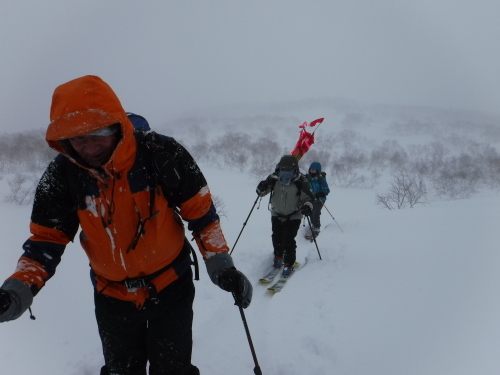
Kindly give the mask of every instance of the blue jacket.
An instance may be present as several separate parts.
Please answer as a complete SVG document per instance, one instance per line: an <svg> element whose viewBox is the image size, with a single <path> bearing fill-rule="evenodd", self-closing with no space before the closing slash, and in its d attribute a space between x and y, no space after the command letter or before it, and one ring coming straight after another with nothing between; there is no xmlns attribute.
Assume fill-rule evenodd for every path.
<svg viewBox="0 0 500 375"><path fill-rule="evenodd" d="M330 191L326 178L321 175L321 164L318 162L314 162L310 165L309 169L314 169L318 171L316 176L312 177L309 173L309 171L306 177L310 185L311 190L314 195L319 192L324 192L327 196ZM326 201L326 197L323 198L317 199L316 198L315 202L320 200L324 202Z"/></svg>

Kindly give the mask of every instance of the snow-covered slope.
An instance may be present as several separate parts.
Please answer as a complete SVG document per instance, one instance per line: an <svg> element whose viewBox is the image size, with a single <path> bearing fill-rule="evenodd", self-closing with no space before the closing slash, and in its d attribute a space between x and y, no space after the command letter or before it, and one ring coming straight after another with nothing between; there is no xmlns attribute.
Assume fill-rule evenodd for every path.
<svg viewBox="0 0 500 375"><path fill-rule="evenodd" d="M270 296L258 281L272 254L270 219L266 197L254 209L233 253L236 264L254 283L253 303L245 312L262 373L270 375L310 374L371 375L492 375L500 372L500 359L497 352L500 342L499 253L500 195L488 191L469 200L437 201L410 209L390 211L375 205L375 193L371 190L337 189L333 187L326 205L336 220L336 224L325 210L322 216L323 230L317 241L322 261L314 245L298 236L298 260L308 257L309 263L291 279L282 293ZM88 262L78 244L70 244L55 276L35 299L33 312L37 318L34 322L26 315L16 321L0 325L0 366L2 374L85 375L97 374L102 363L99 340L93 314L93 296L88 274ZM212 284L202 267L201 280L196 283L193 362L207 375L230 374L252 374L254 365L240 315L230 295ZM223 199L227 216L222 218L222 227L232 247L255 201L255 181L237 171L215 169L202 165L213 193ZM0 272L5 278L13 271L23 242L27 238L30 208L9 205L2 202L0 224L2 231L2 257Z"/></svg>

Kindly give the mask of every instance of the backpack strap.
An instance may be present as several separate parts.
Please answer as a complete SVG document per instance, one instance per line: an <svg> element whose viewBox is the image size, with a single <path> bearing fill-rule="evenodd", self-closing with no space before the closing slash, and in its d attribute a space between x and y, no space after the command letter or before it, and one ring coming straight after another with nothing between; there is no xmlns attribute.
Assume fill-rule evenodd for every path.
<svg viewBox="0 0 500 375"><path fill-rule="evenodd" d="M180 204L174 190L180 185L180 174L178 171L178 165L174 158L161 144L157 138L155 132L145 132L139 130L133 131L137 142L137 147L142 150L146 159L146 163L153 173L149 173L150 177L150 202L151 214L155 215L152 213L157 186L161 187L163 195L167 198L168 206L174 210L178 217L180 216L178 207ZM193 258L192 262L195 270L195 280L199 280L199 267L196 253L188 242ZM179 225L183 225L182 224L179 218Z"/></svg>
<svg viewBox="0 0 500 375"><path fill-rule="evenodd" d="M302 185L305 178L306 177L302 174L299 174L299 178L294 181L293 181L296 186L297 190L297 196L301 196L300 195L302 191ZM278 180L278 178L276 178L275 180L274 178L274 183L272 184L272 188L270 194L270 200L274 192L275 186ZM312 195L310 195L308 191L305 191L306 194L312 197Z"/></svg>
<svg viewBox="0 0 500 375"><path fill-rule="evenodd" d="M137 147L143 152L146 159L146 163L152 170L150 183L155 190L157 186L161 186L162 192L168 200L168 205L177 212L179 204L177 197L174 190L180 185L180 176L177 163L172 155L161 144L155 132L145 132L137 130L133 132L137 142Z"/></svg>
<svg viewBox="0 0 500 375"><path fill-rule="evenodd" d="M307 182L307 178L302 174L300 174L300 178L295 181L295 183L297 187L298 193L296 194L300 195L302 191L303 192L306 193L309 197L313 198L312 192L309 190L304 190L302 189L304 181L305 182Z"/></svg>
<svg viewBox="0 0 500 375"><path fill-rule="evenodd" d="M303 174L299 173L299 178L294 181L295 186L296 184L297 192L297 196L300 196L302 191L302 187L303 183L306 178ZM275 179L274 183L271 190L270 195L268 207L272 206L271 205L271 199L274 193L275 186L278 180L279 179ZM287 219L295 214L300 211L300 209L295 211L288 215L280 215L280 217ZM309 189L305 191L305 193L312 198L313 198L313 196Z"/></svg>
<svg viewBox="0 0 500 375"><path fill-rule="evenodd" d="M56 160L59 159L63 165L65 170L65 175L67 180L67 184L72 201L74 205L75 210L85 209L84 196L85 186L89 185L89 175L85 170L69 160L66 156L59 154L56 158Z"/></svg>

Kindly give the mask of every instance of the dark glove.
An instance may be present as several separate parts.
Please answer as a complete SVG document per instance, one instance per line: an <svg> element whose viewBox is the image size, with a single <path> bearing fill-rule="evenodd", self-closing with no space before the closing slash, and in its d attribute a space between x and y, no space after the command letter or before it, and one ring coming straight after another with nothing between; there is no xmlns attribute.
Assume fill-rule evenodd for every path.
<svg viewBox="0 0 500 375"><path fill-rule="evenodd" d="M267 181L263 180L258 185L256 191L258 195L263 196L263 195L267 190L268 186Z"/></svg>
<svg viewBox="0 0 500 375"><path fill-rule="evenodd" d="M246 308L250 305L252 297L253 289L251 284L244 274L237 270L233 266L222 273L219 278L218 283L219 287L223 289L232 293L235 299L235 304L244 308Z"/></svg>
<svg viewBox="0 0 500 375"><path fill-rule="evenodd" d="M317 199L326 197L325 193L321 191L319 193L318 191L315 195L316 200Z"/></svg>
<svg viewBox="0 0 500 375"><path fill-rule="evenodd" d="M2 289L0 289L0 315L7 311L11 304L11 298L8 292Z"/></svg>
<svg viewBox="0 0 500 375"><path fill-rule="evenodd" d="M312 212L312 210L310 204L304 204L301 209L301 213L306 216L309 216Z"/></svg>
<svg viewBox="0 0 500 375"><path fill-rule="evenodd" d="M17 319L30 307L33 301L33 294L29 286L17 278L8 278L0 288L0 323Z"/></svg>

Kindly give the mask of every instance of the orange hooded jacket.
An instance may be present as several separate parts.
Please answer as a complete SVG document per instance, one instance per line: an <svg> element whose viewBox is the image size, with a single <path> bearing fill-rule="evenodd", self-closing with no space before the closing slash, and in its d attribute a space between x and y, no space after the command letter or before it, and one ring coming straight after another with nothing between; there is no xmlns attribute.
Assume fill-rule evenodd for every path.
<svg viewBox="0 0 500 375"><path fill-rule="evenodd" d="M185 243L184 228L181 221L159 188L154 190L154 207L150 207L151 197L146 167L140 163L140 153L133 126L112 89L97 76L85 76L59 86L54 92L51 110L51 121L45 138L50 146L61 154L51 163L42 177L37 188L30 226L32 235L23 247L25 252L19 261L16 271L11 277L17 278L29 285L35 295L54 273L68 242L73 240L80 225L82 230L80 237L81 244L89 259L94 277L93 281L98 291L121 300L134 301L139 308L149 296L150 289L146 287L130 292L120 281L152 274L172 264L180 255ZM204 259L229 250L222 232L206 181L194 160L185 149L170 137L164 144L176 158L181 174L179 212L181 217L189 223ZM89 168L82 162L66 140L73 137L90 133L116 123L121 124L121 138L109 161L102 166L102 171ZM187 268L171 267L156 277L152 281L158 292L177 279ZM77 182L84 194L76 204L72 192L75 176L69 170L77 170L80 176ZM144 224L144 230L137 235L140 221ZM130 249L135 237L139 238L135 247Z"/></svg>

